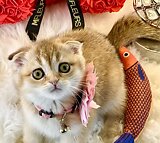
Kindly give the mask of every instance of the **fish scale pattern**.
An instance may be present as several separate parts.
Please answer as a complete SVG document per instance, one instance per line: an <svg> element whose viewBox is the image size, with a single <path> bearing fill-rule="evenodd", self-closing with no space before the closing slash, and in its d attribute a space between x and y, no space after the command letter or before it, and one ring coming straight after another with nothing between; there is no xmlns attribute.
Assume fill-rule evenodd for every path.
<svg viewBox="0 0 160 143"><path fill-rule="evenodd" d="M138 136L144 127L146 121L149 115L149 109L150 111L152 97L151 90L150 86L149 81L143 69L139 63L137 62L131 67L125 71L126 79L127 90L128 94L127 105L125 116L124 132L127 133L131 133L135 139Z"/></svg>

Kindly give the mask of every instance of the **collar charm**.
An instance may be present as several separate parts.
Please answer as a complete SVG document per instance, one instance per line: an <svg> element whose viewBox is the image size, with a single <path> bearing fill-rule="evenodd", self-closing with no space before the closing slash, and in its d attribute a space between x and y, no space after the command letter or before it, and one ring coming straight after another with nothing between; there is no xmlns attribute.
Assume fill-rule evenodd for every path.
<svg viewBox="0 0 160 143"><path fill-rule="evenodd" d="M69 131L70 129L65 123L65 118L67 114L68 113L64 113L64 114L61 119L60 122L61 130L60 128L60 133L65 133Z"/></svg>

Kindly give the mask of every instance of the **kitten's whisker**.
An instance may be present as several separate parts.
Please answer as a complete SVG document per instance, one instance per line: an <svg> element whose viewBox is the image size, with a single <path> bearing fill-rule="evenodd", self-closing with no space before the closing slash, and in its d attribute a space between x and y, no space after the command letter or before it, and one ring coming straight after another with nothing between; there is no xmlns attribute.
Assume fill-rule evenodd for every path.
<svg viewBox="0 0 160 143"><path fill-rule="evenodd" d="M78 96L82 101L82 98L78 93L80 90L83 95L84 91L80 89L76 88L78 87L71 86L71 87L73 90L72 91L74 99L75 98L79 105L80 105L79 101L78 100L75 96L75 95Z"/></svg>
<svg viewBox="0 0 160 143"><path fill-rule="evenodd" d="M76 101L78 104L78 106L80 106L80 102L78 100L75 96L75 95L79 97L80 97L77 93L73 91L73 96L72 96Z"/></svg>
<svg viewBox="0 0 160 143"><path fill-rule="evenodd" d="M78 93L74 92L74 91L72 92L73 93L72 95L74 96L72 96L75 99L79 107L81 104L78 99L76 98L76 96L79 97L82 100L82 97L78 95ZM75 96L76 95L76 96Z"/></svg>
<svg viewBox="0 0 160 143"><path fill-rule="evenodd" d="M79 83L79 85L86 86L88 84L86 82L82 83L83 82Z"/></svg>
<svg viewBox="0 0 160 143"><path fill-rule="evenodd" d="M83 90L73 86L69 86L78 92L81 92L83 95L84 91Z"/></svg>
<svg viewBox="0 0 160 143"><path fill-rule="evenodd" d="M61 101L59 101L59 103L62 107L65 111L65 108Z"/></svg>
<svg viewBox="0 0 160 143"><path fill-rule="evenodd" d="M82 98L77 92L73 91L71 92L74 94L72 94L75 98L75 95L79 97L78 98L82 99ZM76 99L77 99L77 98L76 97Z"/></svg>
<svg viewBox="0 0 160 143"><path fill-rule="evenodd" d="M80 89L76 87L72 86L70 87L72 88L78 92L81 92L83 95L84 93L83 89ZM97 91L94 93L98 95L101 97L103 96ZM78 95L78 96L81 100L83 98ZM77 93L76 92L76 94L77 94Z"/></svg>
<svg viewBox="0 0 160 143"><path fill-rule="evenodd" d="M98 92L96 90L95 94L97 94L101 97L103 96Z"/></svg>

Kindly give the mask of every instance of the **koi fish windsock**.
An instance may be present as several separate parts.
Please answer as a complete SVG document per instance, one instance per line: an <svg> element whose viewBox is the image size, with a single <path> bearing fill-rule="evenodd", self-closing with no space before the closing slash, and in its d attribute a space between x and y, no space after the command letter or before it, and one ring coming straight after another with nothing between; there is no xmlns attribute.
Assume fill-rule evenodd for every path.
<svg viewBox="0 0 160 143"><path fill-rule="evenodd" d="M150 85L149 81L143 69L140 64L137 60L131 53L127 48L123 47L122 46L119 50L119 52L120 58L123 64L125 73L125 78L127 90L127 104L124 121L124 134L122 134L118 140L113 143L134 143L134 139L138 136L144 127L144 126L149 115L149 113L151 105L152 97Z"/></svg>

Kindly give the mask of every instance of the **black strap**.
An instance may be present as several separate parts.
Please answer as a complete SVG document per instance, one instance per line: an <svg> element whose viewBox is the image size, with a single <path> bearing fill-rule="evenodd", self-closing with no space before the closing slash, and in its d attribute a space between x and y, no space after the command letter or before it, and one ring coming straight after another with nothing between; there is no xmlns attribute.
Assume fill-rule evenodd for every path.
<svg viewBox="0 0 160 143"><path fill-rule="evenodd" d="M51 111L49 112L42 109L39 111L39 115L42 116L42 114L50 115L50 118L54 118L55 116L55 114Z"/></svg>
<svg viewBox="0 0 160 143"><path fill-rule="evenodd" d="M83 15L79 2L79 0L67 0L67 2L71 16L72 22L72 29L81 29L85 27L84 19Z"/></svg>
<svg viewBox="0 0 160 143"><path fill-rule="evenodd" d="M26 30L27 33L30 39L30 40L35 41L36 41L37 36L39 32L40 27L44 13L46 4L45 1L46 0L37 0L36 7L36 8L33 12L33 14L30 18L27 25Z"/></svg>

